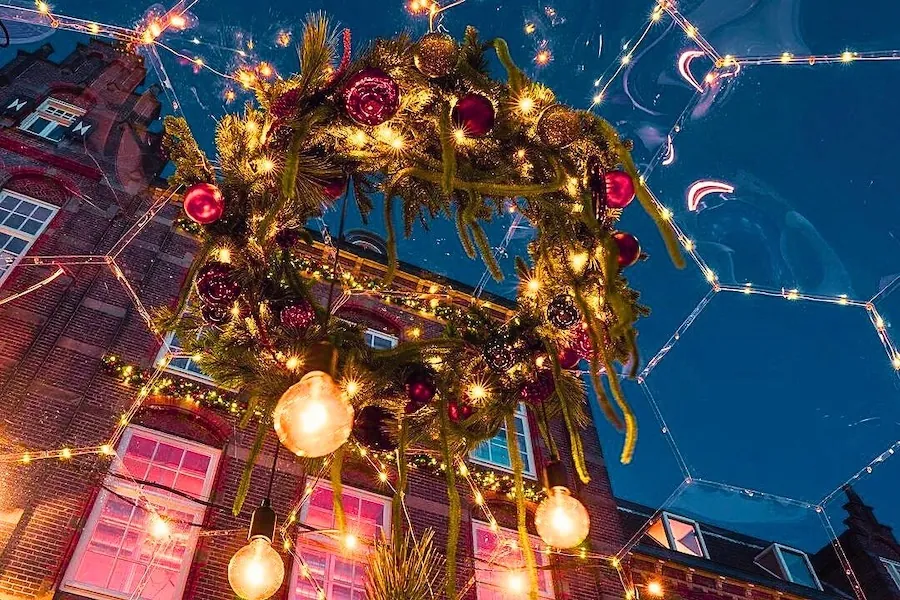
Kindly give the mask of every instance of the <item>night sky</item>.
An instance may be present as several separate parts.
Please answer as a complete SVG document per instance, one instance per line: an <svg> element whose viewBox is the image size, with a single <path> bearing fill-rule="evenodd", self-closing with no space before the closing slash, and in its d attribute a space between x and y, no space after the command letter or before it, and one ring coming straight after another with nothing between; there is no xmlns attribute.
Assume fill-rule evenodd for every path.
<svg viewBox="0 0 900 600"><path fill-rule="evenodd" d="M697 93L677 71L677 57L698 47L667 17L655 24L595 109L632 140L651 189L668 208L721 284L774 290L773 296L712 291L705 274L692 260L683 272L673 269L652 226L636 204L627 210L620 227L637 234L651 260L632 267L628 278L654 313L638 325L645 365L692 315L696 318L641 383L625 383L642 428L635 459L628 467L616 464L621 437L603 422L598 426L618 496L814 550L829 540L821 516L796 502L818 503L900 439L898 378L864 307L782 298L782 288L810 295L866 301L882 291L875 305L890 336L892 315L900 319L900 292L896 292L900 251L896 130L900 128L895 102L900 65L886 61L748 66ZM470 23L486 37L506 37L519 64L570 104L585 109L619 63L623 44L632 43L647 23L653 3L563 0L557 2L470 0L446 13L443 25L456 36ZM839 54L844 51L879 52L900 48L899 6L887 0L824 4L815 0L697 0L681 2L682 11L720 53L737 56ZM162 39L172 47L227 72L243 61L236 48L286 74L297 64L293 50L274 44L279 31L297 32L306 12L323 9L352 33L357 50L366 40L406 30L421 36L428 24L406 12L400 0L363 1L201 0L190 10L198 19L194 29ZM226 107L223 100L229 82L161 50L162 61L180 106L202 143L209 147L216 117L238 108L247 96ZM484 266L464 257L452 223L437 223L400 244L400 258L474 286L483 278ZM856 482L857 489L887 523L900 527L900 503L896 502L900 463L892 457ZM147 8L135 2L58 0L56 12L123 25L134 25ZM733 186L734 192L708 194L690 211L686 190L703 179ZM530 234L525 222L514 233L501 262L511 276L513 256L523 253ZM79 37L59 31L48 38L60 59ZM491 240L499 246L513 221L507 214L490 227ZM488 291L514 296L515 278L487 285ZM726 484L695 483L667 501L685 477L684 468L696 479ZM700 82L713 63L698 56L690 68ZM824 510L840 530L840 494ZM671 135L675 161L664 166L659 158ZM539 68L532 59L544 47L552 53L551 63ZM7 59L26 44L0 51L0 59ZM12 28L13 37L35 33ZM369 227L381 230L377 215Z"/></svg>

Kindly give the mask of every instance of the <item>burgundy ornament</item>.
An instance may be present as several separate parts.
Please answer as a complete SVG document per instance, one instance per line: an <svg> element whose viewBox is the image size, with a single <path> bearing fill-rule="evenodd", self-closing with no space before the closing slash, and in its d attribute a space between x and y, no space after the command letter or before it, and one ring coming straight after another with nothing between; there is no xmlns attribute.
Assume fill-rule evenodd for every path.
<svg viewBox="0 0 900 600"><path fill-rule="evenodd" d="M571 347L581 358L590 360L594 352L593 344L586 324L583 323L575 328L573 342Z"/></svg>
<svg viewBox="0 0 900 600"><path fill-rule="evenodd" d="M605 174L604 179L606 191L606 203L608 207L615 209L622 209L628 206L633 200L635 196L635 188L634 183L630 175L623 171L615 170Z"/></svg>
<svg viewBox="0 0 900 600"><path fill-rule="evenodd" d="M185 192L183 204L185 212L190 219L201 225L206 225L217 221L222 215L224 211L224 199L218 187L208 183L201 183L192 186Z"/></svg>
<svg viewBox="0 0 900 600"><path fill-rule="evenodd" d="M399 110L400 96L399 86L388 74L378 68L366 68L352 76L346 84L343 90L344 107L350 117L359 124L373 126L383 123L392 117Z"/></svg>
<svg viewBox="0 0 900 600"><path fill-rule="evenodd" d="M518 360L518 354L515 343L504 333L500 333L493 336L487 340L482 350L483 356L486 362L490 368L496 371L506 371L514 366Z"/></svg>
<svg viewBox="0 0 900 600"><path fill-rule="evenodd" d="M378 406L367 406L357 411L352 430L352 434L361 445L373 451L392 451L397 448L397 444L389 433L397 428L397 420L394 414L388 409Z"/></svg>
<svg viewBox="0 0 900 600"><path fill-rule="evenodd" d="M568 370L575 369L578 365L581 359L578 351L574 347L570 346L559 349L557 356L561 369Z"/></svg>
<svg viewBox="0 0 900 600"><path fill-rule="evenodd" d="M348 182L346 176L329 180L324 183L322 187L322 193L327 201L332 202L341 197L346 191Z"/></svg>
<svg viewBox="0 0 900 600"><path fill-rule="evenodd" d="M548 321L554 326L561 329L567 329L573 326L580 320L581 316L580 312L573 298L568 294L563 293L556 296L549 302L546 313Z"/></svg>
<svg viewBox="0 0 900 600"><path fill-rule="evenodd" d="M484 96L477 94L468 94L460 99L452 109L451 118L455 126L462 129L468 137L483 137L493 128L495 120L495 109L490 100Z"/></svg>
<svg viewBox="0 0 900 600"><path fill-rule="evenodd" d="M301 96L301 91L298 87L285 92L271 101L269 108L269 113L277 119L283 119L288 118L294 115L298 109Z"/></svg>
<svg viewBox="0 0 900 600"><path fill-rule="evenodd" d="M470 417L474 413L472 406L463 401L450 400L447 407L449 419L453 422L457 423Z"/></svg>
<svg viewBox="0 0 900 600"><path fill-rule="evenodd" d="M207 304L201 304L200 312L202 317L206 323L213 325L223 325L228 323L232 317L231 311L227 305Z"/></svg>
<svg viewBox="0 0 900 600"><path fill-rule="evenodd" d="M612 234L613 239L618 249L618 263L621 268L625 268L633 265L639 260L641 253L641 249L638 239L630 233L617 231Z"/></svg>
<svg viewBox="0 0 900 600"><path fill-rule="evenodd" d="M281 248L287 250L291 249L301 238L301 234L300 230L293 228L283 228L276 233L275 238L276 244Z"/></svg>
<svg viewBox="0 0 900 600"><path fill-rule="evenodd" d="M200 269L195 281L197 293L203 303L213 305L228 305L238 298L241 292L240 286L234 279L234 268L229 264L217 261L210 261Z"/></svg>
<svg viewBox="0 0 900 600"><path fill-rule="evenodd" d="M523 402L534 405L540 404L546 401L555 391L555 382L551 371L547 370L542 370L537 372L535 378L525 382L520 388L519 392L520 398Z"/></svg>
<svg viewBox="0 0 900 600"><path fill-rule="evenodd" d="M301 298L300 299L292 300L283 305L279 313L279 320L282 326L295 329L304 330L314 323L316 316L315 309L308 300Z"/></svg>
<svg viewBox="0 0 900 600"><path fill-rule="evenodd" d="M432 372L428 369L424 367L419 367L412 370L407 377L405 383L405 388L409 401L406 406L406 413L412 413L429 404L436 394L437 389Z"/></svg>

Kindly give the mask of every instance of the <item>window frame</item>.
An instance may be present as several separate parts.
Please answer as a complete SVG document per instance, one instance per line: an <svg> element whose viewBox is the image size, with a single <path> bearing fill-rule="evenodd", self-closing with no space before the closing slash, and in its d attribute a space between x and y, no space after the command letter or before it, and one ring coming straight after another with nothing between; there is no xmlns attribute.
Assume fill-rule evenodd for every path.
<svg viewBox="0 0 900 600"><path fill-rule="evenodd" d="M58 214L60 207L56 206L35 198L19 193L4 189L0 191L0 203L7 197L17 198L20 201L26 201L34 204L39 207L49 210L51 213L34 234L27 233L27 232L4 225L0 225L0 233L1 233L17 238L26 242L25 246L4 272L0 273L0 289L10 274L28 253L35 243L46 230L50 223Z"/></svg>
<svg viewBox="0 0 900 600"><path fill-rule="evenodd" d="M882 563L898 590L900 590L900 562L894 561L883 557L879 557Z"/></svg>
<svg viewBox="0 0 900 600"><path fill-rule="evenodd" d="M87 112L83 109L49 96L19 123L18 128L28 133L56 143L62 140L48 135L59 128L67 129ZM49 122L39 133L29 129L40 117ZM67 119L70 114L72 119ZM63 113L62 115L55 113Z"/></svg>
<svg viewBox="0 0 900 600"><path fill-rule="evenodd" d="M164 371L171 374L189 379L204 384L219 387L213 379L209 376L201 373L197 373L178 366L174 366L171 359L165 367ZM173 345L172 343L175 337L174 332L168 332L164 338L164 342L157 354L154 364L159 365L169 350L176 349L181 350L181 346ZM190 363L195 364L192 357L176 357L179 358L186 358Z"/></svg>
<svg viewBox="0 0 900 600"><path fill-rule="evenodd" d="M677 544L671 526L670 520L674 520L680 523L692 526L700 544L702 555L700 558L710 559L708 551L699 522L695 520L666 511L662 511L659 518L663 525L663 531L665 532L668 543L668 550L690 556L697 556L677 549ZM650 536L655 542L660 543L655 537ZM647 530L649 533L650 526Z"/></svg>
<svg viewBox="0 0 900 600"><path fill-rule="evenodd" d="M805 587L809 587L802 583L794 580L793 576L788 568L783 556L784 551L796 554L802 556L809 572L812 576L818 590L823 590L821 582L806 552L777 542L775 542L758 554L754 559L754 563L762 569L783 580ZM759 562L759 558L768 552L774 552L778 564L783 574L773 573Z"/></svg>
<svg viewBox="0 0 900 600"><path fill-rule="evenodd" d="M335 565L333 557L341 558L349 562L366 564L366 559L361 550L356 550L354 555L345 555L340 550L340 542L326 535L307 532L300 532L295 538L288 584L288 600L301 600L296 594L297 582L308 577L301 572L307 561L302 559L304 550L326 555L326 567L323 585L327 597L332 597L331 590L334 584L333 578ZM380 503L382 507L384 525L382 531L389 535L392 517L392 501L389 497L355 487L344 485L341 494ZM326 490L329 494L333 494L333 488L328 482L320 480L314 484L309 496L303 503L298 514L298 520L302 523L306 523L313 492L318 489ZM361 545L369 547L369 540L360 540Z"/></svg>
<svg viewBox="0 0 900 600"><path fill-rule="evenodd" d="M483 594L478 585L484 585L489 587L491 592L500 588L494 583L479 581L478 576L480 564L492 564L479 558L478 557L478 530L487 530L499 537L502 531L518 543L519 537L518 531L502 527L492 528L489 523L473 518L471 522L472 546L472 556L475 569L474 584L476 595L476 600L481 600ZM542 569L549 581L549 593L538 591L539 600L556 600L556 586L551 569ZM547 557L546 564L550 564L549 555L540 551L544 545L538 536L528 535L537 560L541 556ZM526 566L522 565L523 572Z"/></svg>
<svg viewBox="0 0 900 600"><path fill-rule="evenodd" d="M223 450L188 439L138 425L128 425L118 445L116 454L102 485L109 488L100 490L93 502L88 517L79 533L79 539L66 566L60 586L60 590L99 600L129 599L134 593L117 592L89 584L72 581L91 542L107 501L114 494L110 489L123 496L137 498L143 495L150 498L154 505L194 514L198 522L204 521L209 508L200 502L208 501L214 488ZM193 451L208 457L210 462L198 502L174 494L169 496L149 486L143 486L112 476L111 473L121 473L124 468L124 456L136 432L159 443L170 443L188 451ZM200 532L199 527L188 527L189 533L183 545L185 551L175 586L176 595L183 595L193 565Z"/></svg>
<svg viewBox="0 0 900 600"><path fill-rule="evenodd" d="M399 338L396 336L388 334L372 328L366 328L363 333L367 346L374 349L378 349L373 345L368 343L368 336L372 336L373 339L380 339L388 341L391 344L390 349L396 348L399 343Z"/></svg>
<svg viewBox="0 0 900 600"><path fill-rule="evenodd" d="M536 481L536 459L527 408L524 402L520 402L516 409L514 414L515 418L522 420L525 440L525 450L526 460L523 466L523 476ZM469 460L477 464L509 473L513 473L513 467L500 464L487 459L479 458L475 456L476 448L469 453ZM500 435L500 430L493 438L485 440L480 444L489 444L491 439L493 439ZM505 436L505 422L501 427Z"/></svg>

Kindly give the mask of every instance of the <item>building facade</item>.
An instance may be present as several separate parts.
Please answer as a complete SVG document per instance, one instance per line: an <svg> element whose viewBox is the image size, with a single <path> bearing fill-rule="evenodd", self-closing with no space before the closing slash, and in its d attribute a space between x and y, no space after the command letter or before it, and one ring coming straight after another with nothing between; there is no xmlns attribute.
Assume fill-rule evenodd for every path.
<svg viewBox="0 0 900 600"><path fill-rule="evenodd" d="M243 512L233 516L231 508L256 431L241 426L228 390L216 390L188 356L176 356L135 411L139 378L152 374L165 342L151 334L143 312L173 304L197 249L194 239L177 227L178 204L166 202L156 180L165 162L158 153L158 104L153 87L141 91L146 73L139 57L93 40L57 63L50 47L19 55L0 70L0 396L0 481L0 598L130 598L223 600L233 598L227 579L227 562L245 542L250 512L260 503L278 443L274 433L265 438ZM592 428L583 435L591 484L570 486L591 513L590 555L613 557L649 521L646 534L621 563L538 554L542 600L611 600L633 595L653 597L659 584L663 597L689 600L805 598L811 600L853 598L824 554L810 560L796 550L711 529L672 514L653 521L653 511L614 499L598 437ZM464 511L458 551L457 585L467 600L514 599L521 558L513 543L498 554L506 540L515 540L515 508L504 492L511 464L505 431L476 450L469 461L479 490L460 482ZM278 543L286 566L285 584L274 597L283 600L324 597L337 600L363 598L365 552L347 550L329 539L298 535L295 526ZM883 600L900 598L900 549L891 534L851 497L847 547L873 585L866 597ZM344 502L350 527L364 540L390 526L393 467L356 455L344 465ZM272 503L281 520L327 529L335 524L329 484L284 455L276 462ZM409 338L437 334L441 324L397 303L386 304L370 296L351 296L338 315L363 327L368 344L385 349ZM411 468L405 497L410 525L418 534L431 527L438 549L447 543L448 512L444 479L422 466ZM358 279L379 278L385 271L377 239L358 232L341 242L340 269ZM547 454L525 409L517 415L519 447L532 488ZM426 293L434 286L448 286L431 274L405 264L395 283L401 291ZM728 562L723 538L734 538L736 547L759 549L746 568ZM307 254L310 265L331 263L334 247L318 242ZM502 319L510 306L502 299L483 295L488 309ZM450 283L454 302L472 302L467 287Z"/></svg>

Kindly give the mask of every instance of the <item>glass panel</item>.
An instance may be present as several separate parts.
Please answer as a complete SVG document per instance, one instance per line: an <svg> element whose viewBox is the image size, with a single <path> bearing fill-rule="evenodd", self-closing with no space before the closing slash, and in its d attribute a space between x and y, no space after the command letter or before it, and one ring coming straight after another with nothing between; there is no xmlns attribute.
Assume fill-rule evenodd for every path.
<svg viewBox="0 0 900 600"><path fill-rule="evenodd" d="M17 229L24 223L25 219L22 215L14 214L10 214L2 224L13 229Z"/></svg>
<svg viewBox="0 0 900 600"><path fill-rule="evenodd" d="M36 205L28 201L22 200L13 212L25 216L30 216L33 211L36 207Z"/></svg>
<svg viewBox="0 0 900 600"><path fill-rule="evenodd" d="M0 207L8 209L12 209L16 206L18 202L17 198L12 196L6 195L0 201Z"/></svg>
<svg viewBox="0 0 900 600"><path fill-rule="evenodd" d="M32 215L31 215L33 219L37 219L41 221L45 221L52 215L52 211L44 207L38 206Z"/></svg>
<svg viewBox="0 0 900 600"><path fill-rule="evenodd" d="M43 135L48 138L54 141L60 141L63 137L65 133L65 128L58 124L54 124L56 125Z"/></svg>
<svg viewBox="0 0 900 600"><path fill-rule="evenodd" d="M660 518L655 521L647 530L646 534L658 543L663 547L671 549L662 519Z"/></svg>
<svg viewBox="0 0 900 600"><path fill-rule="evenodd" d="M44 117L38 117L35 121L30 124L26 129L30 131L39 135L42 134L43 130L52 122Z"/></svg>
<svg viewBox="0 0 900 600"><path fill-rule="evenodd" d="M805 555L800 553L785 549L781 549L781 554L787 568L789 577L791 581L813 588L818 588L816 581L811 571Z"/></svg>
<svg viewBox="0 0 900 600"><path fill-rule="evenodd" d="M675 550L680 552L697 556L703 556L703 550L694 524L680 521L669 517L669 524L670 528L675 544Z"/></svg>
<svg viewBox="0 0 900 600"><path fill-rule="evenodd" d="M41 222L33 219L27 219L24 223L20 228L20 230L26 233L33 235L37 233L40 228L42 224Z"/></svg>

